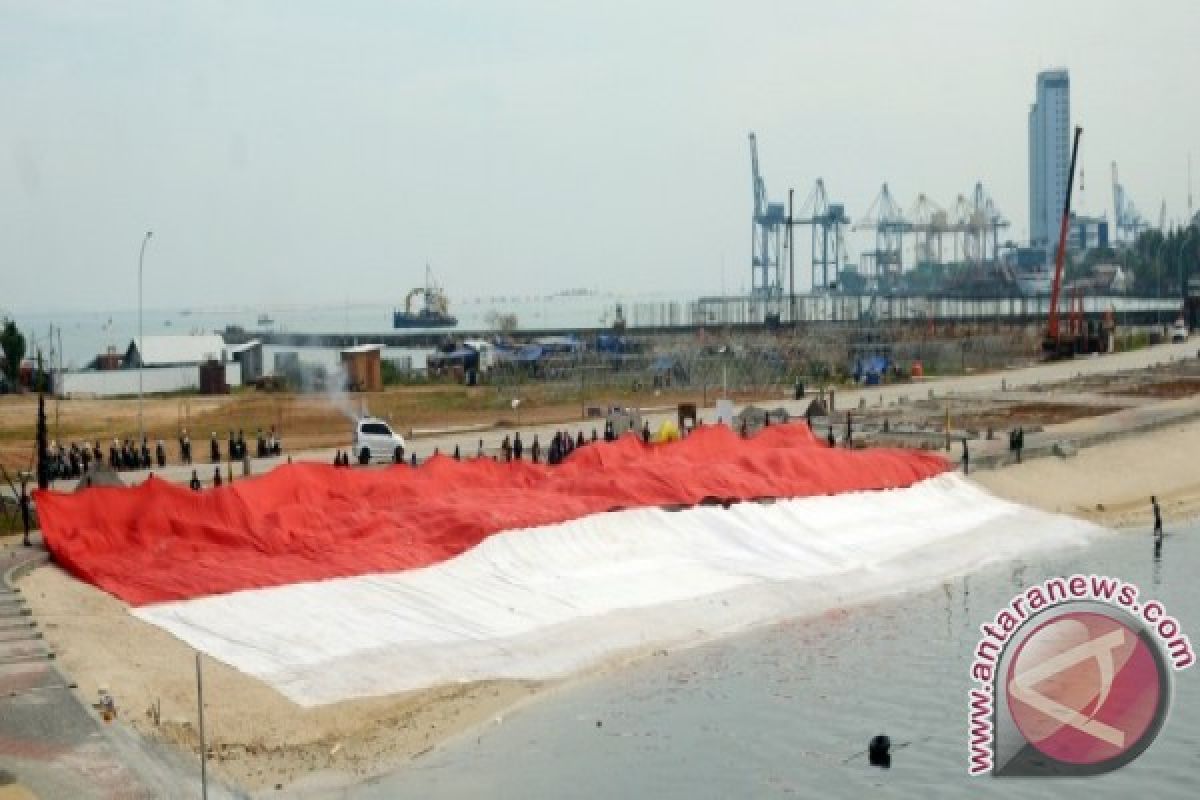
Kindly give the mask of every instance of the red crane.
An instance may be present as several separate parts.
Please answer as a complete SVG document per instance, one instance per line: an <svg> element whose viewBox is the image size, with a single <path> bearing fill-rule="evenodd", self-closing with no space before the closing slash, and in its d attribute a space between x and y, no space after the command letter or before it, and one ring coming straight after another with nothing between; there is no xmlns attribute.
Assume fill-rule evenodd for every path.
<svg viewBox="0 0 1200 800"><path fill-rule="evenodd" d="M1068 355L1075 345L1070 341L1064 343L1060 341L1059 320L1059 301L1063 275L1067 235L1068 235L1073 184L1079 144L1082 129L1079 125L1074 128L1074 134L1068 179L1056 256L1056 265L1053 279L1046 337L1043 343L1043 348L1047 355L1054 356Z"/></svg>

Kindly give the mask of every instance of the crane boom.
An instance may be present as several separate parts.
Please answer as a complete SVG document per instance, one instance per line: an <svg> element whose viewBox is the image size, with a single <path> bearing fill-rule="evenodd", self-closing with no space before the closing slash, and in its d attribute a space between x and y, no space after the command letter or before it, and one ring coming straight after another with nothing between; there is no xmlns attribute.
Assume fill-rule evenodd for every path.
<svg viewBox="0 0 1200 800"><path fill-rule="evenodd" d="M1065 256L1066 241L1068 233L1073 184L1079 144L1082 129L1079 125L1075 128L1062 217L1050 303L1047 333L1046 347L1057 353L1059 333L1058 304L1062 281Z"/></svg>

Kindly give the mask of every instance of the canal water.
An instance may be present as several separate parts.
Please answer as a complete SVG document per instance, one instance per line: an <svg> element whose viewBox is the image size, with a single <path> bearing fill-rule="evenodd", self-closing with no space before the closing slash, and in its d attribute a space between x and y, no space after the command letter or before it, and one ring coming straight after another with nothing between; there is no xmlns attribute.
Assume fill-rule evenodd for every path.
<svg viewBox="0 0 1200 800"><path fill-rule="evenodd" d="M792 622L688 650L648 658L625 669L569 683L492 724L449 743L395 772L355 788L317 796L367 798L571 798L897 797L1191 798L1200 796L1200 668L1174 673L1174 701L1166 726L1149 750L1127 767L1102 777L1047 780L976 778L967 777L967 697L971 656L979 637L979 628L1019 591L1049 577L1094 571L1138 584L1144 599L1158 598L1196 642L1200 633L1200 529L1169 535L1158 558L1146 532L1119 534L1086 547L993 567L924 592ZM870 737L885 732L896 745L891 770L868 767L865 751Z"/></svg>

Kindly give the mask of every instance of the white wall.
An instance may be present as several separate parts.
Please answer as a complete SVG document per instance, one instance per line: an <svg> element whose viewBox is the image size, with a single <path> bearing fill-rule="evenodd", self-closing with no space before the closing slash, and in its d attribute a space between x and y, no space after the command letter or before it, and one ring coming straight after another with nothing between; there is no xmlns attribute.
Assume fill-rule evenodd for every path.
<svg viewBox="0 0 1200 800"><path fill-rule="evenodd" d="M312 366L323 366L328 372L334 372L341 366L340 349L321 347L292 347L281 345L264 345L263 350L263 375L274 375L275 353L296 353L300 363ZM423 370L426 366L427 355L434 352L434 348L411 348L385 347L381 354L382 360L396 360L411 359L411 369L416 370Z"/></svg>
<svg viewBox="0 0 1200 800"><path fill-rule="evenodd" d="M105 397L137 395L139 390L139 370L122 370L64 372L58 376L57 388L59 396L86 395ZM145 394L166 393L199 388L199 366L181 366L177 367L147 367L142 372L142 390ZM225 366L226 382L231 386L241 386L241 364L228 362Z"/></svg>

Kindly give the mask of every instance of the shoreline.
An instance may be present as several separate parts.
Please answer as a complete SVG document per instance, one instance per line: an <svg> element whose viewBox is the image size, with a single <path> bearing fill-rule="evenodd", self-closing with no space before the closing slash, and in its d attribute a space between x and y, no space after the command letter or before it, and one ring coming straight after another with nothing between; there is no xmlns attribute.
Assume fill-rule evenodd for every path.
<svg viewBox="0 0 1200 800"><path fill-rule="evenodd" d="M205 659L206 722L213 774L251 793L282 788L304 790L345 788L398 769L433 750L496 723L528 703L552 696L556 690L655 656L666 648L654 647L621 656L565 678L546 681L485 681L301 709L261 682L212 659ZM28 602L62 664L79 685L78 695L89 704L103 687L117 699L120 720L142 736L197 753L193 649L165 631L135 618L121 602L49 565L38 568L20 581ZM1149 529L1149 495L1158 494L1168 529L1200 516L1200 479L1194 478L1188 454L1200 451L1200 420L1088 447L1071 458L1043 458L971 474L971 480L999 497L1047 511L1064 513L1125 532ZM162 714L155 725L152 708L158 704Z"/></svg>

